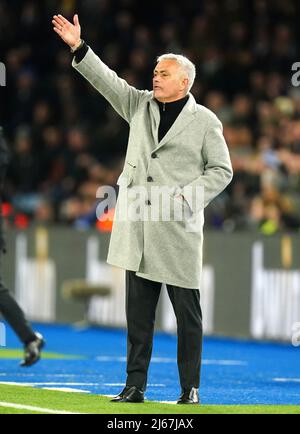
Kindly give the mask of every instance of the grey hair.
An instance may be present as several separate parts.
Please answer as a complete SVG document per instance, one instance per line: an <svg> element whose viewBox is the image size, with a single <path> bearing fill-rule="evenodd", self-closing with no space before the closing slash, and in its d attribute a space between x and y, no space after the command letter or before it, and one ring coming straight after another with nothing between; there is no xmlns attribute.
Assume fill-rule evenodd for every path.
<svg viewBox="0 0 300 434"><path fill-rule="evenodd" d="M188 92L192 88L196 75L196 68L194 64L186 57L182 55L170 53L166 53L168 54L164 54L157 57L157 63L163 60L175 60L186 74L189 81Z"/></svg>

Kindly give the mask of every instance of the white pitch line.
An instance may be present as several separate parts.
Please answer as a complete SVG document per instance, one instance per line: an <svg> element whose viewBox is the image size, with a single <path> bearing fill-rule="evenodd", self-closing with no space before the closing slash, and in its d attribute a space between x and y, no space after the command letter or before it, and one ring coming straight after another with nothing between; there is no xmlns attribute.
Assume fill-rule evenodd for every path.
<svg viewBox="0 0 300 434"><path fill-rule="evenodd" d="M30 382L23 383L11 382L7 382L1 381L0 384L6 385L21 386L27 386L31 387L36 386L44 386L42 385L49 386L99 386L102 384L96 383L88 383L68 382Z"/></svg>
<svg viewBox="0 0 300 434"><path fill-rule="evenodd" d="M35 374L25 373L14 373L14 376L17 377L57 377L70 378L83 376L85 377L89 375L90 374L41 374L33 373ZM0 377L4 377L9 376L12 374L4 373L0 373Z"/></svg>
<svg viewBox="0 0 300 434"><path fill-rule="evenodd" d="M2 407L18 409L23 410L33 411L37 412L53 414L85 414L83 413L79 413L71 412L60 410L55 410L46 408L31 406L21 404L6 402L0 402L0 406Z"/></svg>
<svg viewBox="0 0 300 434"><path fill-rule="evenodd" d="M235 360L220 360L204 359L202 362L203 365L208 365L233 366L244 366L249 364L245 361Z"/></svg>
<svg viewBox="0 0 300 434"><path fill-rule="evenodd" d="M125 383L101 383L100 386L115 387L124 387L125 385ZM166 387L166 384L162 384L158 383L159 384L152 383L150 383L146 386L149 387Z"/></svg>
<svg viewBox="0 0 300 434"><path fill-rule="evenodd" d="M72 388L64 387L44 387L41 389L45 390L65 392L76 393L84 393L88 394L91 393L90 391L86 390Z"/></svg>
<svg viewBox="0 0 300 434"><path fill-rule="evenodd" d="M300 383L300 378L273 378L273 381L278 382L289 382Z"/></svg>
<svg viewBox="0 0 300 434"><path fill-rule="evenodd" d="M177 404L177 401L158 401L159 403L168 404L172 405Z"/></svg>
<svg viewBox="0 0 300 434"><path fill-rule="evenodd" d="M202 362L203 365L207 365L228 366L244 366L248 364L246 361L236 360L226 360L219 359L221 360L213 359L204 359ZM126 362L126 357L108 356L98 356L97 355L96 360L100 362ZM151 363L177 363L177 359L175 358L159 357L152 357L151 359Z"/></svg>
<svg viewBox="0 0 300 434"><path fill-rule="evenodd" d="M145 400L148 402L156 402L161 403L168 404L172 405L177 404L177 401L156 401L150 400L152 401L147 400L147 397L145 397ZM116 395L110 395L106 394L102 396L104 396L110 398L114 397Z"/></svg>
<svg viewBox="0 0 300 434"><path fill-rule="evenodd" d="M95 383L73 382L24 382L24 383L5 381L0 381L0 385L23 386L31 387L38 386L90 386L111 387L123 387L126 385L123 383ZM166 385L164 384L154 384L150 383L147 387L166 387Z"/></svg>
<svg viewBox="0 0 300 434"><path fill-rule="evenodd" d="M33 383L29 383L27 382L23 383L13 382L9 382L1 381L0 384L4 385L17 386L30 387L34 384Z"/></svg>

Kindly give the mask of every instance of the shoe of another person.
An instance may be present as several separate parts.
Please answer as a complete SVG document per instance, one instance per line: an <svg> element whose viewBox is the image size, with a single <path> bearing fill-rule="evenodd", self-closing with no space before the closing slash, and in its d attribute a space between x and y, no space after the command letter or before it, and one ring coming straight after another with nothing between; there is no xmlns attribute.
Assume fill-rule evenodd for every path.
<svg viewBox="0 0 300 434"><path fill-rule="evenodd" d="M118 395L111 400L111 402L118 402L137 403L143 403L144 401L144 392L136 387L137 386L126 386L119 395Z"/></svg>
<svg viewBox="0 0 300 434"><path fill-rule="evenodd" d="M177 404L200 404L199 396L199 392L198 389L193 387L194 388L188 389L184 389L178 401L177 400Z"/></svg>
<svg viewBox="0 0 300 434"><path fill-rule="evenodd" d="M32 341L28 343L24 346L24 358L22 362L21 360L20 366L24 367L28 367L34 364L39 361L41 355L41 351L42 349L45 345L45 341L43 337L40 333L35 333L36 338Z"/></svg>

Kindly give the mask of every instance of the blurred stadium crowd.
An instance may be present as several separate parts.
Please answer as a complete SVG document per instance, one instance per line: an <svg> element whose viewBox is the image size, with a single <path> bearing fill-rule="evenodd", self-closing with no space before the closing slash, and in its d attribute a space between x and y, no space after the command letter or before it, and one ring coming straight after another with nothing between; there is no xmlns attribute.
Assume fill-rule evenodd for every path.
<svg viewBox="0 0 300 434"><path fill-rule="evenodd" d="M292 64L300 59L299 17L300 3L296 0L258 0L248 1L228 0L141 1L135 0L43 0L0 0L0 59L7 67L7 87L0 89L0 120L13 153L6 190L6 216L17 215L22 226L31 220L46 223L61 222L84 228L96 225L96 191L100 185L114 185L121 170L126 150L128 127L99 94L71 68L72 56L68 48L52 30L51 20L54 13L61 13L70 19L76 11L79 15L83 38L103 60L122 77L135 87L152 89L152 69L157 55L167 52L186 54L197 65L197 76L192 91L198 103L205 105L217 114L223 123L225 136L230 149L235 175L232 184L206 209L206 226L228 231L243 230L258 230L270 235L281 230L300 230L300 88L291 85Z"/></svg>

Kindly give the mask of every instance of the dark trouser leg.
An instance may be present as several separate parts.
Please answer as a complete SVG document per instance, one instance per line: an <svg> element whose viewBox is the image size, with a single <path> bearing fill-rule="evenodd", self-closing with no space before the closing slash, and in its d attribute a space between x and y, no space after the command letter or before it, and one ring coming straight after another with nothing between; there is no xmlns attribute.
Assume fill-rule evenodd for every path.
<svg viewBox="0 0 300 434"><path fill-rule="evenodd" d="M203 331L202 326L202 314L200 304L200 291L197 289L190 289L182 288L170 285L167 285L168 293L173 306L177 321L178 347L177 357L180 380L182 389L189 389L193 387L198 388L200 383L200 375Z"/></svg>
<svg viewBox="0 0 300 434"><path fill-rule="evenodd" d="M20 307L14 299L9 292L3 285L0 277L0 312L12 328L19 338L25 344L35 339L35 335L30 325L26 319L24 314ZM0 258L0 274L1 272L1 256Z"/></svg>
<svg viewBox="0 0 300 434"><path fill-rule="evenodd" d="M27 343L35 339L35 335L30 325L26 319L24 314L20 307L5 287L4 288L0 281L0 311L4 318L9 324L22 342Z"/></svg>
<svg viewBox="0 0 300 434"><path fill-rule="evenodd" d="M155 282L136 276L134 271L126 270L126 311L128 332L127 339L127 378L126 385L130 387L134 385L142 390L146 390L147 378L147 374L151 356L153 339L155 316L155 312L161 289L161 283Z"/></svg>

